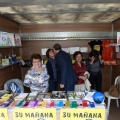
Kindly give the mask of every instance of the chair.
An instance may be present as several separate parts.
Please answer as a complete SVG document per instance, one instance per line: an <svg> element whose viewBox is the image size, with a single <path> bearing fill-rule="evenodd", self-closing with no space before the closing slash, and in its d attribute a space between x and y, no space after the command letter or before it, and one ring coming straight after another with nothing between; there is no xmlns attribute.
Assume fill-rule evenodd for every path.
<svg viewBox="0 0 120 120"><path fill-rule="evenodd" d="M11 79L7 81L4 85L4 90L11 91L9 90L10 88L9 87L11 83L13 83L17 84L17 86L22 90L20 91L24 92L24 89L22 81L18 79Z"/></svg>
<svg viewBox="0 0 120 120"><path fill-rule="evenodd" d="M106 92L104 94L107 99L108 97L108 101L107 105L108 115L109 113L110 105L111 99L117 100L116 101L117 107L119 107L119 101L118 100L120 99L120 95L119 97L114 97L108 94L110 93ZM120 76L117 76L115 79L114 85L115 84L120 84Z"/></svg>

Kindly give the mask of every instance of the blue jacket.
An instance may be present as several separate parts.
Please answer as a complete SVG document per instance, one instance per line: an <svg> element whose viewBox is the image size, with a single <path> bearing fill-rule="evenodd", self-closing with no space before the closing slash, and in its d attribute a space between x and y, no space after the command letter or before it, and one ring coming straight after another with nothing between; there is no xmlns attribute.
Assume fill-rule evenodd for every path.
<svg viewBox="0 0 120 120"><path fill-rule="evenodd" d="M56 54L55 59L58 71L58 76L59 82L60 84L64 84L65 88L63 88L67 91L73 91L74 89L75 84L77 80L77 78L73 69L72 62L71 58L69 54L61 50Z"/></svg>

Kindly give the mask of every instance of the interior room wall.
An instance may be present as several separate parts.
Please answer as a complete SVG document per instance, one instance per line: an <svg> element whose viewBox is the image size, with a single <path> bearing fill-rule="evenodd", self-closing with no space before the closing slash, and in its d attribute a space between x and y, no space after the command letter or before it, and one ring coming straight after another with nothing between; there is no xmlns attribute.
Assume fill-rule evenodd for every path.
<svg viewBox="0 0 120 120"><path fill-rule="evenodd" d="M119 19L115 21L114 20L113 26L114 24L114 31L120 31L120 19Z"/></svg>
<svg viewBox="0 0 120 120"><path fill-rule="evenodd" d="M17 33L20 32L20 27L18 23L14 21L4 17L0 16L0 31L13 33Z"/></svg>
<svg viewBox="0 0 120 120"><path fill-rule="evenodd" d="M71 31L69 32L82 31L89 31L87 32L94 31L111 31L112 29L111 23L98 23L90 24L92 23L83 24L85 23L81 24L77 24L78 23L74 24L42 24L36 25L38 24L26 25L21 25L21 33L25 33L40 32L67 32Z"/></svg>

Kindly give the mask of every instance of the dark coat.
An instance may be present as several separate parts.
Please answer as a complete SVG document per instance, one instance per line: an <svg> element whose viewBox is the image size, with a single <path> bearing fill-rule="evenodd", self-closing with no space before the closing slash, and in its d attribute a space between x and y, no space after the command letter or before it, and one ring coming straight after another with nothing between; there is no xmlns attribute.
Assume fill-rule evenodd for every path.
<svg viewBox="0 0 120 120"><path fill-rule="evenodd" d="M50 77L49 82L49 92L56 91L58 90L58 79L56 78L55 80L53 73L54 75L52 65L50 61L49 62L49 58L46 65L48 73ZM57 68L56 71L57 73Z"/></svg>
<svg viewBox="0 0 120 120"><path fill-rule="evenodd" d="M48 60L46 64L47 70L50 77L50 80L54 80L53 71L51 62Z"/></svg>
<svg viewBox="0 0 120 120"><path fill-rule="evenodd" d="M64 86L64 90L69 91L73 91L74 89L75 84L77 80L77 78L73 69L72 62L71 58L69 54L61 50L56 54L55 59L58 71L58 76L59 82L60 84L64 84L65 88Z"/></svg>

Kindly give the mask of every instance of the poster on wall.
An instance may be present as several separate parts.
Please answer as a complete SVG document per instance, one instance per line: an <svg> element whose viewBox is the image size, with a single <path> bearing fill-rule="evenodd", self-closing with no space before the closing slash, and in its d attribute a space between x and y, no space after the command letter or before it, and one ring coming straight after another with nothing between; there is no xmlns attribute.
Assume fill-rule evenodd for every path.
<svg viewBox="0 0 120 120"><path fill-rule="evenodd" d="M120 45L120 32L117 32L117 45Z"/></svg>

